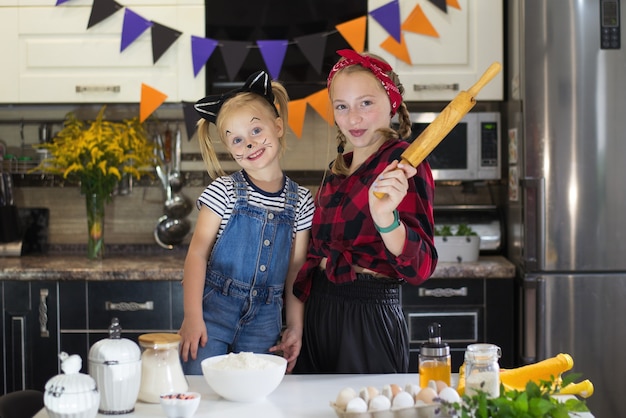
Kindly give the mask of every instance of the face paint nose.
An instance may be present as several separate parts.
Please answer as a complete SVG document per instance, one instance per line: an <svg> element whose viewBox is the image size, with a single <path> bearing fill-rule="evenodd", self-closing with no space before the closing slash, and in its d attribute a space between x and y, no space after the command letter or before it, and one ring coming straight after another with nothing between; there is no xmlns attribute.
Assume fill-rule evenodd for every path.
<svg viewBox="0 0 626 418"><path fill-rule="evenodd" d="M252 148L252 144L248 144L247 147L247 148L251 149Z"/></svg>

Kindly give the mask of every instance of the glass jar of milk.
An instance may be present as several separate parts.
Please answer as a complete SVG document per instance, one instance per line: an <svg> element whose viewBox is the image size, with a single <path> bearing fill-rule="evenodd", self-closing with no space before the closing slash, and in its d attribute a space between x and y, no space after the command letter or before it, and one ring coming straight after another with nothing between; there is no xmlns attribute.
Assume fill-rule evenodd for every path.
<svg viewBox="0 0 626 418"><path fill-rule="evenodd" d="M497 345L480 343L478 344L472 344L467 347L465 354L465 393L470 396L474 395L479 391L485 392L490 398L497 398L500 394L500 381L499 374L500 370L498 361L501 356L501 349Z"/></svg>
<svg viewBox="0 0 626 418"><path fill-rule="evenodd" d="M140 335L138 339L139 344L142 350L141 359L142 370L141 383L138 399L148 403L159 403L161 394L179 392L184 392L188 390L188 383L183 373L179 353L179 346L181 339L180 335L168 333L151 333Z"/></svg>

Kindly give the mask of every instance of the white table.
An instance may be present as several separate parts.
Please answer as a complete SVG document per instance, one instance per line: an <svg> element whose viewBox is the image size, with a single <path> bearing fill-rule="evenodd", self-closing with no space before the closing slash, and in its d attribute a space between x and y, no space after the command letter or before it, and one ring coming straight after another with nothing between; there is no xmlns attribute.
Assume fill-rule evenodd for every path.
<svg viewBox="0 0 626 418"><path fill-rule="evenodd" d="M380 388L387 384L396 383L403 387L408 383L418 383L418 374L389 374L387 375L286 375L277 389L264 400L250 403L239 403L225 400L212 391L202 376L188 376L190 391L199 392L203 397L194 418L282 418L304 418L308 417L325 418L336 418L337 416L329 403L334 400L341 389L347 386L353 387L356 391L365 386L372 386ZM161 417L165 416L159 404L149 404L141 402L137 402L134 413L119 416L133 418L137 417L146 418ZM33 418L48 418L45 408ZM593 418L592 414L581 414L576 417ZM112 416L98 414L98 417L110 417Z"/></svg>

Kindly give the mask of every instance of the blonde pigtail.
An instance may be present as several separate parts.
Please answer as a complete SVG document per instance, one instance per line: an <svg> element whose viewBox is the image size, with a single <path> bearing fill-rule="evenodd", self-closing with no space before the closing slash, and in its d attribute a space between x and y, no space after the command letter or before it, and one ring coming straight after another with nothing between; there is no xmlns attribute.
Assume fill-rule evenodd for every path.
<svg viewBox="0 0 626 418"><path fill-rule="evenodd" d="M217 157L210 134L210 122L204 119L200 119L197 126L197 133L200 151L208 173L211 178L215 179L226 174L222 168Z"/></svg>

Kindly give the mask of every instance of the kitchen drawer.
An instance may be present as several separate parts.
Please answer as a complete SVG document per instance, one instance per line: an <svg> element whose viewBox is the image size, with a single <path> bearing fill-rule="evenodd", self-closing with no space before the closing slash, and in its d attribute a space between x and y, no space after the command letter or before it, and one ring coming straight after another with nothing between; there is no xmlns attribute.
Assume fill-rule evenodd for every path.
<svg viewBox="0 0 626 418"><path fill-rule="evenodd" d="M61 333L70 330L86 330L100 332L106 332L114 316L118 318L123 330L173 330L172 286L180 286L179 282L161 281L141 281L137 282L123 281L112 281L92 282L62 282L60 293L60 314ZM182 306L175 309L182 310ZM178 312L177 317L183 315Z"/></svg>
<svg viewBox="0 0 626 418"><path fill-rule="evenodd" d="M418 309L409 311L405 309L405 315L407 319L409 338L410 345L420 345L428 340L428 326L434 322L441 324L441 337L446 343L453 344L459 344L463 346L483 341L484 337L484 328L483 323L484 319L483 308L478 307L469 309L456 308L440 309Z"/></svg>
<svg viewBox="0 0 626 418"><path fill-rule="evenodd" d="M414 286L406 284L402 286L402 306L453 305L483 305L485 297L484 283L484 279L430 279L418 286Z"/></svg>

